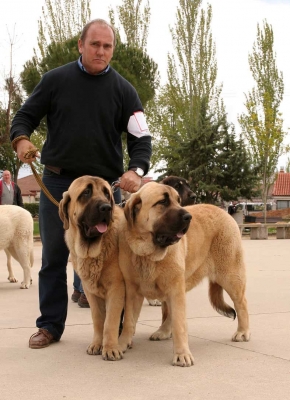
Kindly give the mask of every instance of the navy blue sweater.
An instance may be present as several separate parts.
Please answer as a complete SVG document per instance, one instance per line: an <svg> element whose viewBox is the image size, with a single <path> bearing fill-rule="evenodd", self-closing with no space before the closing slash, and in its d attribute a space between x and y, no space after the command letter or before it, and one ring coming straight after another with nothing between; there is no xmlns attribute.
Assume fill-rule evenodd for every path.
<svg viewBox="0 0 290 400"><path fill-rule="evenodd" d="M121 136L122 132L127 132L127 127L130 116L137 111L143 111L142 105L134 87L112 68L105 75L92 75L82 72L76 61L50 71L45 74L28 99L14 117L11 128L11 140L23 134L29 136L38 127L42 117L47 116L47 137L41 153L41 163L62 168L77 176L88 174L102 177L109 180L115 179L123 174L123 161ZM127 133L127 143L130 160L129 167L139 167L148 172L151 153L151 139L150 134L139 138Z"/></svg>

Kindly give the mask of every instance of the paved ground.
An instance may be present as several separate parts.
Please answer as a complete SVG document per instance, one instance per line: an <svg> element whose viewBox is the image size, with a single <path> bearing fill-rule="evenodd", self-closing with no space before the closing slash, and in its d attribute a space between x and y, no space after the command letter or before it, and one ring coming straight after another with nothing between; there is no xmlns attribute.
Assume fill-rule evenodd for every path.
<svg viewBox="0 0 290 400"><path fill-rule="evenodd" d="M14 261L14 270L19 282L11 285L7 280L6 260L4 251L0 251L0 300L2 316L0 322L0 400L64 400L90 400L94 399L111 400L153 400L157 399L232 400L277 400L289 398L290 386L290 240L273 240L260 241L243 240L248 273L247 295L249 307L252 337L249 343L232 343L230 339L236 328L236 322L220 316L211 308L207 296L207 281L188 294L188 310L189 344L195 358L195 365L190 368L171 367L172 341L151 342L147 339L160 323L160 307L150 307L145 301L134 341L134 348L128 351L121 362L104 362L100 356L90 356L85 353L92 335L90 309L82 309L70 301L66 329L61 341L43 350L32 350L28 348L28 339L35 331L35 319L38 315L38 293L37 278L41 260L41 243L35 243L35 264L32 270L33 284L29 290L19 290L22 273L21 267ZM72 266L68 264L69 295L72 291Z"/></svg>

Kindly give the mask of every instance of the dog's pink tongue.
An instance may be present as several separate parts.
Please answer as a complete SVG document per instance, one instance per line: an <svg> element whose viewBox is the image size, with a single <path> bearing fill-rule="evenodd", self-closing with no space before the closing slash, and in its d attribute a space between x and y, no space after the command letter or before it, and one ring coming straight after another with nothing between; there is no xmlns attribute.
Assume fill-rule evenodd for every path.
<svg viewBox="0 0 290 400"><path fill-rule="evenodd" d="M101 233L102 233L106 232L107 228L107 224L105 223L100 223L95 226L97 230Z"/></svg>
<svg viewBox="0 0 290 400"><path fill-rule="evenodd" d="M179 238L180 238L185 234L183 232L179 232L176 236Z"/></svg>

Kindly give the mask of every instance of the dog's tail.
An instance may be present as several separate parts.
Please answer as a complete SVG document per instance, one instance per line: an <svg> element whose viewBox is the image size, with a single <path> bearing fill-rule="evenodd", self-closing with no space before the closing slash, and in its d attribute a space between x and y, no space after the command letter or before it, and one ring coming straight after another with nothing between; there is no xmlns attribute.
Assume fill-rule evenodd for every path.
<svg viewBox="0 0 290 400"><path fill-rule="evenodd" d="M224 301L223 293L223 289L220 285L215 282L210 281L209 284L209 298L212 305L215 310L220 314L230 318L235 319L236 317L236 311L231 307Z"/></svg>

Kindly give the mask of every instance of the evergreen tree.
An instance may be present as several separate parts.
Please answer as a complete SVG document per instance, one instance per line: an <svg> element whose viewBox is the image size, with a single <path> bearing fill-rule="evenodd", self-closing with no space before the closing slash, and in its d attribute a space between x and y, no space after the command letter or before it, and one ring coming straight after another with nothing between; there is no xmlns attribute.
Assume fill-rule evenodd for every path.
<svg viewBox="0 0 290 400"><path fill-rule="evenodd" d="M219 194L224 201L237 200L241 197L243 198L250 199L254 196L260 195L257 188L259 178L257 174L257 169L252 164L251 156L242 138L237 139L233 126L228 126L225 132L216 161L218 165L218 169L223 172L218 177Z"/></svg>

